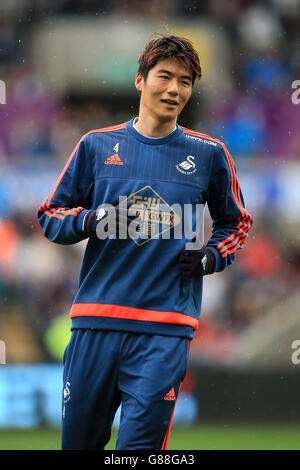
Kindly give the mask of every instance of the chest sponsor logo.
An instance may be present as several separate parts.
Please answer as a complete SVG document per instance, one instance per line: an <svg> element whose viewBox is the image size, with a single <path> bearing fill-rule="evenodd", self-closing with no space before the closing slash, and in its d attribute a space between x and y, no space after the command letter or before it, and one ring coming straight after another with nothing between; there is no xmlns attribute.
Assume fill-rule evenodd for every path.
<svg viewBox="0 0 300 470"><path fill-rule="evenodd" d="M181 223L181 218L169 204L150 186L145 186L145 187L129 196L127 201L133 214L139 216L139 226L137 232L132 240L138 245L146 243L155 238L164 237L164 233L167 239L167 234L172 228Z"/></svg>
<svg viewBox="0 0 300 470"><path fill-rule="evenodd" d="M187 159L176 165L176 169L180 172L184 174L189 175L195 173L197 170L195 162L195 157L190 155L186 158Z"/></svg>
<svg viewBox="0 0 300 470"><path fill-rule="evenodd" d="M147 185L128 196L119 196L119 202L117 205L105 204L105 209L100 205L98 209L98 221L96 233L100 240L104 240L108 238L124 240L130 238L136 245L140 246L154 239L177 239L179 240L186 239L186 249L199 249L203 246L204 240L204 204L200 203L189 203L185 204L173 202L171 206L159 193L157 193L151 186ZM100 216L103 210L104 215Z"/></svg>

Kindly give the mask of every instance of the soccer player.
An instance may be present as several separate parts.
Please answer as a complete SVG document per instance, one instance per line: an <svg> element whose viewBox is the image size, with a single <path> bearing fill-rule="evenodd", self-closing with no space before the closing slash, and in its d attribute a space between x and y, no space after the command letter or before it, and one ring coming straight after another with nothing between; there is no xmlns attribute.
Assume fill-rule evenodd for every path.
<svg viewBox="0 0 300 470"><path fill-rule="evenodd" d="M62 449L104 449L110 438L112 424L116 410L121 403L121 414L116 449L166 449L179 388L185 376L190 342L197 327L201 304L203 276L221 271L233 263L237 250L242 248L251 224L251 217L245 208L233 161L225 145L220 141L202 133L180 126L176 120L191 96L194 82L202 76L198 54L189 40L175 36L159 36L148 43L140 56L135 86L140 94L139 116L121 124L90 131L81 138L68 160L51 193L39 208L38 219L46 237L54 243L71 244L88 239L79 279L79 287L70 311L72 335L64 354L62 410ZM185 233L180 236L170 236L182 222L184 213L173 208L207 204L213 221L212 234L205 246L186 245L188 239ZM195 220L190 220L191 226L195 228Z"/></svg>

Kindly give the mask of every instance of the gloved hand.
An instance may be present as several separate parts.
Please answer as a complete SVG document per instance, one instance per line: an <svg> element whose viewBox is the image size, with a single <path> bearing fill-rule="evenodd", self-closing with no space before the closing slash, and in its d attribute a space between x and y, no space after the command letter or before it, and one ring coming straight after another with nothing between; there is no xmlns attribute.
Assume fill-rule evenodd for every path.
<svg viewBox="0 0 300 470"><path fill-rule="evenodd" d="M105 238L105 234L110 236L114 236L114 238L119 238L126 239L130 235L134 236L140 222L136 214L130 216L130 206L124 205L120 205L120 206L104 205L95 210L89 210L86 214L83 221L83 230L90 235L96 235L98 226L98 234L99 238ZM101 223L101 226L97 225Z"/></svg>
<svg viewBox="0 0 300 470"><path fill-rule="evenodd" d="M190 278L199 278L205 275L214 273L216 261L215 256L212 251L204 246L199 250L183 250L180 255L179 260L179 267L183 275Z"/></svg>

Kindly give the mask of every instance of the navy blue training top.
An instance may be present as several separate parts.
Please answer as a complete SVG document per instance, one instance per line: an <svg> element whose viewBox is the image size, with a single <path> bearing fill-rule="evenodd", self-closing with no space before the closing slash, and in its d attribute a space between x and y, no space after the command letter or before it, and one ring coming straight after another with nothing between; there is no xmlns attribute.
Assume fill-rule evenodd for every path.
<svg viewBox="0 0 300 470"><path fill-rule="evenodd" d="M129 203L144 208L140 236L122 240L109 238L103 239L93 236L89 238L81 267L78 289L71 308L72 328L93 328L188 337L192 338L197 327L201 308L202 290L202 279L191 279L181 276L178 264L178 258L188 240L183 229L181 237L173 236L175 229L182 225L185 205L207 205L213 222L211 236L206 245L216 256L216 271L221 271L234 262L236 251L242 248L252 223L250 214L246 211L236 172L234 163L224 143L207 135L177 125L173 132L162 138L150 138L138 133L131 120L122 124L90 131L81 138L73 151L49 196L39 208L38 219L46 237L53 242L63 244L74 244L88 237L82 228L84 217L88 210L97 208L104 203L118 205L121 197L127 198ZM195 228L194 217L191 224Z"/></svg>

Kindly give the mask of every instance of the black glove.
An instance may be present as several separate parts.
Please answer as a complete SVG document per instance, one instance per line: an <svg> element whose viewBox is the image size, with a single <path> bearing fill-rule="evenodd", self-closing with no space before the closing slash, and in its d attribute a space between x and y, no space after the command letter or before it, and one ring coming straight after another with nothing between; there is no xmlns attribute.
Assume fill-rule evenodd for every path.
<svg viewBox="0 0 300 470"><path fill-rule="evenodd" d="M127 238L130 234L134 235L138 229L139 221L136 214L134 215L129 215L131 208L125 205L120 206L104 205L95 210L89 210L86 214L83 221L83 230L90 235L97 235L97 226L101 221L101 225L100 229L103 229L103 233L116 238ZM133 224L129 226L133 221Z"/></svg>
<svg viewBox="0 0 300 470"><path fill-rule="evenodd" d="M183 250L180 255L179 260L179 266L181 271L184 276L191 278L199 278L205 275L214 273L215 271L216 260L213 252L204 246L199 250Z"/></svg>

